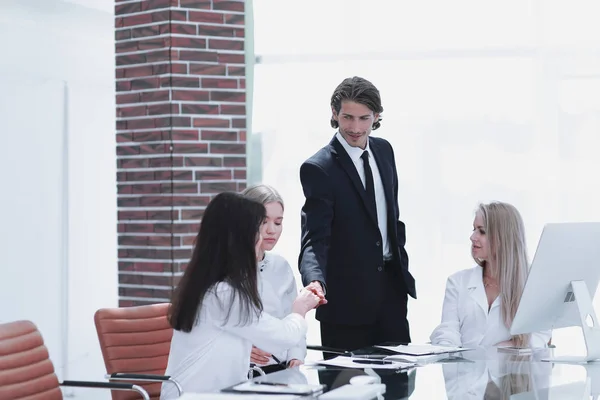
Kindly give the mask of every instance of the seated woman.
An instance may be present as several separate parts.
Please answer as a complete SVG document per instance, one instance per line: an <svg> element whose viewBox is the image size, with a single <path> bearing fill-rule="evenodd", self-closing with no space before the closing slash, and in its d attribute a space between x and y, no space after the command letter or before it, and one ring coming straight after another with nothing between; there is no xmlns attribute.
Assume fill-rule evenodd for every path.
<svg viewBox="0 0 600 400"><path fill-rule="evenodd" d="M282 233L283 225L284 203L279 193L273 188L267 185L261 184L246 188L242 194L263 204L266 210L266 219L262 226L261 232L263 239L261 248L258 255L259 263L259 290L265 313L281 319L290 314L298 292L295 279L291 268L286 259L280 255L271 252L277 243ZM250 360L261 367L264 372L268 373L291 367L295 367L302 364L306 355L306 338L291 348L273 354L253 346Z"/></svg>
<svg viewBox="0 0 600 400"><path fill-rule="evenodd" d="M200 227L192 257L174 294L169 314L169 322L174 329L166 372L180 383L185 392L214 392L247 379L252 343L274 354L290 348L302 341L307 329L305 314L319 303L320 298L309 290L302 290L293 303L291 313L281 320L264 312L258 291L257 268L257 255L260 251L262 240L259 230L266 217L265 209L262 204L235 193L220 193L210 202L205 211ZM161 400L177 398L177 392L172 385L162 385Z"/></svg>
<svg viewBox="0 0 600 400"><path fill-rule="evenodd" d="M478 266L473 268L460 271L450 276L447 281L441 324L436 327L430 337L432 344L471 347L509 346L526 347L545 347L551 336L550 331L523 335L511 336L509 329L517 310L529 269L523 221L517 209L509 204L498 202L479 205L475 216L471 238L471 254Z"/></svg>

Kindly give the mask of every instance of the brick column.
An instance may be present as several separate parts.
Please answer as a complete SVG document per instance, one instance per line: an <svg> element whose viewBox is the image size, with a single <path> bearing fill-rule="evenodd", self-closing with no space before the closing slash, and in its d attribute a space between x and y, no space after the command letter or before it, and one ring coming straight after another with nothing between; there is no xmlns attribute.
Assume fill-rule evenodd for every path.
<svg viewBox="0 0 600 400"><path fill-rule="evenodd" d="M124 1L116 0L116 45L117 129L119 285L120 306L127 306L167 301L190 256L193 241L204 209L212 196L222 191L240 191L246 186L246 106L244 42L245 26L244 0L158 0Z"/></svg>

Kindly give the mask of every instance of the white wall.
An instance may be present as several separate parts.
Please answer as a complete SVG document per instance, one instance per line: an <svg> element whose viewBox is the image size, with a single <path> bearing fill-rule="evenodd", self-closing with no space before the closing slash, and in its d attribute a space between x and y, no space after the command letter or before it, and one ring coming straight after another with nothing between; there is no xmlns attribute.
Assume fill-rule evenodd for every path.
<svg viewBox="0 0 600 400"><path fill-rule="evenodd" d="M1 263L0 322L30 318L40 327L60 379L101 380L105 371L93 322L93 314L98 308L118 306L115 131L114 54L114 17L111 6L100 8L84 1L30 0L0 2L0 35L5 38L0 45L2 60L0 64L0 135L4 149L0 164L4 179L0 207L6 214L0 242ZM77 391L67 393L78 398L110 398L106 391Z"/></svg>
<svg viewBox="0 0 600 400"><path fill-rule="evenodd" d="M372 134L388 139L395 149L399 178L400 217L406 224L410 268L416 280L418 299L409 301L409 317L413 342L424 343L440 320L446 279L451 273L474 265L469 253L472 215L479 201L501 200L513 203L523 214L531 257L534 253L543 225L548 222L600 221L600 194L598 146L600 142L600 26L592 20L600 13L598 2L549 0L491 2L427 0L420 2L394 2L374 0L366 8L360 1L333 0L318 3L319 15L312 12L318 0L300 3L289 0L254 0L255 49L262 62L255 66L252 132L262 137L262 181L278 188L286 202L285 229L277 249L296 268L300 242L300 211L304 200L298 175L301 163L331 139L329 99L335 87L346 77L358 75L369 79L380 89L384 108L382 127ZM562 350L581 345L581 337L574 329L555 331L553 340ZM342 20L357 24L359 12L371 13L365 29L342 29L333 21ZM310 320L308 342L320 343L319 324ZM305 30L305 19L310 18L312 30Z"/></svg>

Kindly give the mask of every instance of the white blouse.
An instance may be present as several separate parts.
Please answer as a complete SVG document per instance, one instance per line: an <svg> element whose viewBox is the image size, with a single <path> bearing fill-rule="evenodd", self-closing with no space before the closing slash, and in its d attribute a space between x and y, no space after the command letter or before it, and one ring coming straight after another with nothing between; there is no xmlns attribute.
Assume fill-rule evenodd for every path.
<svg viewBox="0 0 600 400"><path fill-rule="evenodd" d="M193 393L214 392L246 380L250 362L250 352L253 344L267 352L278 353L296 345L306 336L307 326L305 319L298 314L292 313L281 319L264 312L258 317L252 316L246 324L240 323L240 303L236 300L233 304L229 318L226 322L233 289L229 284L221 282L208 291L203 301L198 321L190 333L174 330L170 350L167 368L165 374L171 376L181 384L184 391ZM173 385L163 384L160 400L168 400L177 398L177 392Z"/></svg>
<svg viewBox="0 0 600 400"><path fill-rule="evenodd" d="M485 347L491 347L502 341L511 340L511 335L501 318L501 300L499 295L494 301L488 311L488 303L483 282L483 267L477 266L473 268L460 271L450 276L447 281L446 290L443 306L441 324L436 327L430 337L432 344L443 345L461 346L470 348ZM529 346L535 348L542 348L546 346L551 337L551 331L545 331L531 334Z"/></svg>
<svg viewBox="0 0 600 400"><path fill-rule="evenodd" d="M292 312L292 305L297 296L298 292L295 279L290 264L280 255L270 252L266 252L263 260L259 262L258 269L259 281L259 290L265 312L277 318L282 319ZM304 361L306 355L306 336L295 345L285 350L273 353L281 363L293 359ZM277 363L272 358L268 364L272 364Z"/></svg>

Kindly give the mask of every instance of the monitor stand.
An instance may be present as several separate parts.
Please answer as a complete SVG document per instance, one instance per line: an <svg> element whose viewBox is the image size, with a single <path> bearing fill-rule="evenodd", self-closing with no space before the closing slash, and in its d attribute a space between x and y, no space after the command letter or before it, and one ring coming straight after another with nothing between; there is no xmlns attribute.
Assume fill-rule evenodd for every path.
<svg viewBox="0 0 600 400"><path fill-rule="evenodd" d="M591 364L585 365L587 377L591 382L591 395L594 400L600 399L600 364L594 363L589 363Z"/></svg>
<svg viewBox="0 0 600 400"><path fill-rule="evenodd" d="M581 326L585 342L587 352L587 356L564 356L547 358L543 358L542 361L558 363L583 363L600 362L600 327L586 283L581 281L571 281L572 293L568 293L565 302L571 301L575 301L579 313ZM568 298L572 295L574 299Z"/></svg>

